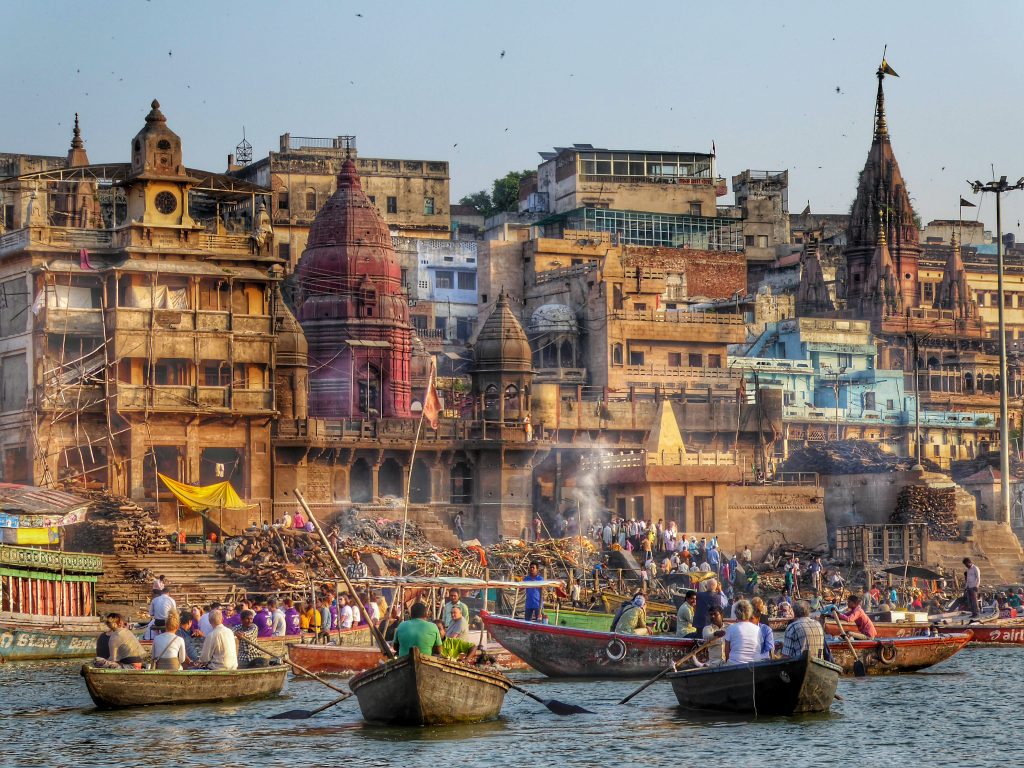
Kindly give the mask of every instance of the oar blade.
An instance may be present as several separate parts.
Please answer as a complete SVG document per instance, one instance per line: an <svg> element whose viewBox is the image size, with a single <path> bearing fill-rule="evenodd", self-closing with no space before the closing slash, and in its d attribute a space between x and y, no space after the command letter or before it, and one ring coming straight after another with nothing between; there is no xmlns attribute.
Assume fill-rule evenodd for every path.
<svg viewBox="0 0 1024 768"><path fill-rule="evenodd" d="M591 711L581 706L552 699L544 702L545 706L553 713L557 715L564 716L579 714L595 714Z"/></svg>
<svg viewBox="0 0 1024 768"><path fill-rule="evenodd" d="M308 719L314 714L311 710L295 709L269 716L268 719L287 719L291 720Z"/></svg>
<svg viewBox="0 0 1024 768"><path fill-rule="evenodd" d="M866 672L866 668L863 660L859 659L855 660L853 669L855 677L865 677L867 673Z"/></svg>

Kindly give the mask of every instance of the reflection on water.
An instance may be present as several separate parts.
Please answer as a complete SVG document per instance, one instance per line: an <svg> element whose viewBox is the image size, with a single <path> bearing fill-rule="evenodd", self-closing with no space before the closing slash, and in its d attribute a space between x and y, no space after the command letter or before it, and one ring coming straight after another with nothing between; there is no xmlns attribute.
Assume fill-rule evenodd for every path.
<svg viewBox="0 0 1024 768"><path fill-rule="evenodd" d="M542 696L587 706L595 713L561 718L521 694L509 691L500 721L447 728L388 729L363 725L354 698L306 721L269 720L267 716L293 708L313 708L337 696L312 680L291 680L283 697L258 702L182 708L168 707L106 712L94 709L74 663L0 664L0 765L92 768L111 765L240 766L438 766L505 768L557 766L677 766L710 761L717 766L825 766L854 749L856 768L895 768L909 760L931 765L958 759L972 766L1021 764L1012 736L1024 702L1024 649L970 648L933 672L889 678L843 679L838 690L843 698L830 713L793 718L734 717L678 710L668 683L653 685L623 707L615 703L638 686L636 681L567 681L539 679L532 672L516 676Z"/></svg>

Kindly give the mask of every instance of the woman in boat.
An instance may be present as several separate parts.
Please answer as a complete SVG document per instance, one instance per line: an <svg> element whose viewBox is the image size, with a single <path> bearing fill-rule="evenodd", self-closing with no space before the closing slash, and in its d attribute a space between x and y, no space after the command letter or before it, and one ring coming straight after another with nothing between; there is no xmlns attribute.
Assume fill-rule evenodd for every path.
<svg viewBox="0 0 1024 768"><path fill-rule="evenodd" d="M646 612L645 607L646 599L641 595L636 597L623 612L613 627L612 632L624 634L644 635L648 634Z"/></svg>
<svg viewBox="0 0 1024 768"><path fill-rule="evenodd" d="M764 658L761 650L762 646L762 639L760 629L751 620L753 616L753 608L748 600L740 600L736 605L736 622L727 628L724 638L724 655L728 664L742 664L757 661Z"/></svg>
<svg viewBox="0 0 1024 768"><path fill-rule="evenodd" d="M128 628L126 623L120 614L113 613L108 615L107 624L112 630L109 640L109 650L108 661L113 663L123 668L142 669L144 653L136 635Z"/></svg>
<svg viewBox="0 0 1024 768"><path fill-rule="evenodd" d="M153 641L152 652L152 668L160 670L179 671L186 662L187 656L183 638L177 634L180 624L180 619L176 611L168 614L165 620L165 631L155 637Z"/></svg>

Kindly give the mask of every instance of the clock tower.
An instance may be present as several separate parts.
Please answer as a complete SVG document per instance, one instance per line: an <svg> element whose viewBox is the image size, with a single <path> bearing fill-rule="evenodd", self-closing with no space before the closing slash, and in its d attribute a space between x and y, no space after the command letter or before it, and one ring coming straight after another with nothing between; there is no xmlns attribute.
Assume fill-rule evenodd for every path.
<svg viewBox="0 0 1024 768"><path fill-rule="evenodd" d="M144 126L132 141L131 169L126 181L129 221L150 225L192 228L197 226L188 211L188 190L197 180L188 176L183 164L180 137L168 128L166 119L160 110L159 102L154 100Z"/></svg>

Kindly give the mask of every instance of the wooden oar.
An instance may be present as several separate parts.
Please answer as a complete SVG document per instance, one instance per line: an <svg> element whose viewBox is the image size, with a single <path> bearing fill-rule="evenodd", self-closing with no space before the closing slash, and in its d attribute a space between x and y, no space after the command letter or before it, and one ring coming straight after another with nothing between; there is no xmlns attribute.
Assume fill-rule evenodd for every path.
<svg viewBox="0 0 1024 768"><path fill-rule="evenodd" d="M831 613L839 628L841 635L845 640L850 650L854 661L853 669L855 677L862 677L866 676L866 670L863 662L858 655L850 637L846 631L837 611Z"/></svg>
<svg viewBox="0 0 1024 768"><path fill-rule="evenodd" d="M271 716L267 719L307 719L333 706L346 700L355 694L349 692L344 695L316 709L312 710L296 709L283 712Z"/></svg>
<svg viewBox="0 0 1024 768"><path fill-rule="evenodd" d="M623 699L617 703L620 705L625 704L641 692L670 672L677 671L677 665L686 661L692 658L702 651L721 643L720 637L699 646L681 658L673 662L671 666L661 671L657 675L646 682Z"/></svg>
<svg viewBox="0 0 1024 768"><path fill-rule="evenodd" d="M284 663L305 675L310 677L338 693L345 694L351 693L335 686L307 669L284 657L280 657L265 648L243 636L236 634L236 637L241 641L261 652L271 658L278 658Z"/></svg>
<svg viewBox="0 0 1024 768"><path fill-rule="evenodd" d="M563 716L575 714L589 713L592 714L592 711L577 705L564 702L554 699L545 700L524 688L514 684L510 684L510 688L517 691L542 704L555 714Z"/></svg>

